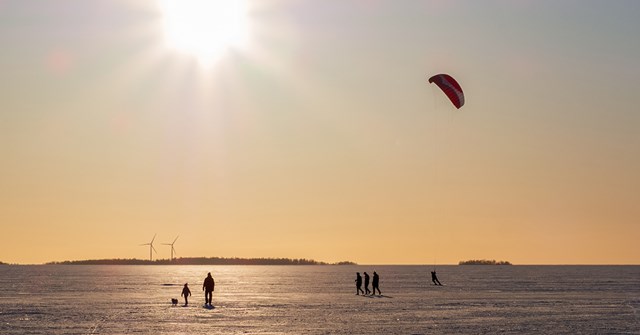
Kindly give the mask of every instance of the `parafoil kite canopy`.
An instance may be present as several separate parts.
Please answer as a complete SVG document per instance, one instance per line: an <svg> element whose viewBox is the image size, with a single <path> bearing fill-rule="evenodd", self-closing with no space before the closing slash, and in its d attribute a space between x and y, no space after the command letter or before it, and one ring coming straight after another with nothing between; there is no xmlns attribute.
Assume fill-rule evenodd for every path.
<svg viewBox="0 0 640 335"><path fill-rule="evenodd" d="M465 104L464 95L461 87L455 79L450 76L446 74L437 74L428 79L429 83L434 83L444 92L458 110L460 108Z"/></svg>

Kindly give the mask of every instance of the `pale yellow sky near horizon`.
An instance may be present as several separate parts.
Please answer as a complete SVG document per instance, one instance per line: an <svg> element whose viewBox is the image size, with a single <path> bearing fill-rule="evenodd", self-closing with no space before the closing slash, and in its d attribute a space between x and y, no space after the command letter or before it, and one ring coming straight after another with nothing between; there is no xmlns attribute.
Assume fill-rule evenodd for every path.
<svg viewBox="0 0 640 335"><path fill-rule="evenodd" d="M158 1L6 1L0 1L0 158L0 262L27 264L68 260L114 258L148 258L149 248L141 245L157 234L154 258L169 258L169 243L177 236L177 257L272 257L307 258L329 262L348 260L363 264L452 264L469 259L507 260L515 264L640 264L640 177L640 114L635 102L640 80L640 44L636 44L640 3L587 1L312 1L247 1L247 41L229 47L210 62L166 45ZM465 91L466 105L457 111L427 77L446 72L457 78Z"/></svg>

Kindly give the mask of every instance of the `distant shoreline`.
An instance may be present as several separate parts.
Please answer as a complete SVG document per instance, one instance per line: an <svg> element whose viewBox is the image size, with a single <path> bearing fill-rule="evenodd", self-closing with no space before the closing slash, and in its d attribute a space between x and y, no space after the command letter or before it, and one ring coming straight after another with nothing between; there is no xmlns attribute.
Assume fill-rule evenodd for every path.
<svg viewBox="0 0 640 335"><path fill-rule="evenodd" d="M357 265L355 262L345 261L334 263L329 263L317 261L310 259L269 258L235 258L213 257L183 257L183 258L151 260L131 259L108 259L86 260L66 261L45 263L45 265Z"/></svg>
<svg viewBox="0 0 640 335"><path fill-rule="evenodd" d="M233 264L229 263L225 264L184 264L168 261L170 260L160 260L157 264L155 260L151 263L147 260L141 260L135 259L138 263L124 264L126 263L101 263L89 264L85 262L101 262L109 260L90 260L68 261L58 262L36 263L14 263L0 262L0 267L5 266L9 267L16 266L44 266L67 265L284 265L282 264ZM509 263L508 266L521 267L640 267L640 264L626 264L622 263L614 264L578 264L574 263L560 264L546 264L542 263L520 264L515 264ZM433 264L408 264L404 263L396 264L388 264L370 263L362 264L351 262L338 262L334 263L318 262L314 265L342 265L365 266L392 266L429 267L433 267ZM484 264L467 264L443 263L436 266L455 267L461 265L486 265ZM308 265L306 264L290 264L293 265Z"/></svg>
<svg viewBox="0 0 640 335"><path fill-rule="evenodd" d="M457 264L460 265L512 265L510 262L506 261L485 260L469 260L467 261L461 261Z"/></svg>

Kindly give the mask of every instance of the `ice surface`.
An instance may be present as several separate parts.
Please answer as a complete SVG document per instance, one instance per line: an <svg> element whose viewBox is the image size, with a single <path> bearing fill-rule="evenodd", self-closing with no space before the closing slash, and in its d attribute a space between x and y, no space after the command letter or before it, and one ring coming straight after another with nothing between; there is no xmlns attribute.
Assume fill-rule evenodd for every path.
<svg viewBox="0 0 640 335"><path fill-rule="evenodd" d="M496 333L557 334L640 334L640 266L438 266L438 277L446 286L435 286L430 283L431 267L417 266L60 266L0 266L0 334L473 334ZM355 272L375 271L380 275L382 296L363 297L355 295ZM212 310L203 308L204 295L200 288L207 273L211 271L216 281ZM193 294L188 307L182 307L181 289L188 282ZM178 307L171 306L171 298L180 298Z"/></svg>

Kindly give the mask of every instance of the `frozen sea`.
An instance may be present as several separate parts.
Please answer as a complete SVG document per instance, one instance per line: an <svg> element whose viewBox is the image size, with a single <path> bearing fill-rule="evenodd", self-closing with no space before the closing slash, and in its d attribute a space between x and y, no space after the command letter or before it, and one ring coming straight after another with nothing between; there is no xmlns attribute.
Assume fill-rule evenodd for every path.
<svg viewBox="0 0 640 335"><path fill-rule="evenodd" d="M438 266L437 271L443 287L430 284L430 266L110 266L46 265L42 266L0 266L0 334L366 334L640 334L640 266ZM355 295L355 272L375 272L380 275L382 296L365 297ZM216 282L212 310L203 308L202 282L208 272L212 272ZM180 298L182 286L188 282L193 294L188 307L171 307L170 298Z"/></svg>

